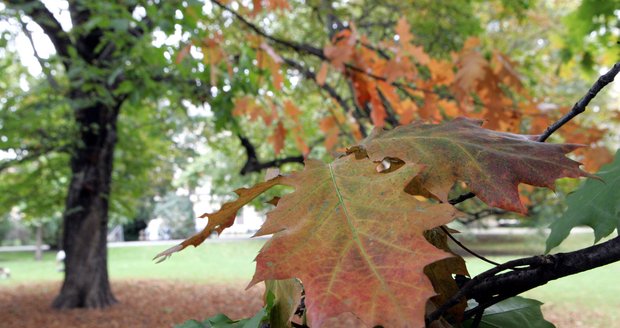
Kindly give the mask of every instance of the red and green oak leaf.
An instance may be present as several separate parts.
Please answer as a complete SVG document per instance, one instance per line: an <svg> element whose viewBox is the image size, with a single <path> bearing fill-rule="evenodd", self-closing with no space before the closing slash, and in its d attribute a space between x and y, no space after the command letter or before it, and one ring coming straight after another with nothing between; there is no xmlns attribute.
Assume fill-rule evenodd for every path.
<svg viewBox="0 0 620 328"><path fill-rule="evenodd" d="M419 176L423 187L444 202L448 201L448 194L455 182L464 181L477 196L488 205L522 213L527 213L519 198L518 185L521 183L553 189L555 180L565 177L577 178L590 175L579 168L580 164L564 155L582 146L573 144L556 144L536 142L536 137L500 132L481 128L481 121L460 117L452 121L440 124L428 124L416 123L386 131L376 128L371 135L358 146L351 149L365 149L371 160L380 161L386 158L396 158L408 163L422 164L428 166Z"/></svg>
<svg viewBox="0 0 620 328"><path fill-rule="evenodd" d="M356 160L354 156L344 156L329 164L311 160L307 161L304 171L282 178L282 184L295 187L295 191L281 198L276 209L269 213L267 220L256 235L274 235L257 256L257 269L250 286L265 280L296 277L302 281L306 292L307 315L313 327L320 327L324 320L345 312L352 312L369 326L380 325L388 327L423 327L426 301L435 294L431 283L424 273L424 266L451 256L425 241L424 231L450 222L457 212L451 205L420 201L403 190L408 181L420 171L421 165L406 164L391 173L376 173L377 164L367 159Z"/></svg>

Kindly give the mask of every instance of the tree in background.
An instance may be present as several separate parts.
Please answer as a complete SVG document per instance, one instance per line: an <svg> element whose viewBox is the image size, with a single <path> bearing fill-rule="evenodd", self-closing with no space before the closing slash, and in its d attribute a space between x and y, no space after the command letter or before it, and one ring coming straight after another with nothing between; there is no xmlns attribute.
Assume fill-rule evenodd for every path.
<svg viewBox="0 0 620 328"><path fill-rule="evenodd" d="M164 68L167 64L161 48L151 46L153 21L174 9L166 5L151 5L149 19L134 18L132 14L139 5L131 1L120 3L96 3L88 1L69 1L64 12L70 14L70 27L63 26L49 8L39 1L7 1L3 15L12 23L21 26L32 42L31 23L41 28L53 44L55 56L43 60L36 52L47 81L31 81L28 91L21 90L14 81L3 86L11 92L5 93L2 113L3 135L3 149L12 152L13 158L2 162L2 188L15 188L11 193L3 193L3 206L19 204L27 215L35 218L47 216L64 206L62 246L67 253L65 278L61 292L54 302L55 308L104 307L115 302L108 282L106 241L110 207L117 213L133 213L138 199L156 190L155 185L169 185L176 151L169 138L182 127L188 128L185 108L178 103L178 99L161 91L155 81L168 80L176 91L190 86L192 95L195 91L195 81L176 83L174 74L165 75Z"/></svg>
<svg viewBox="0 0 620 328"><path fill-rule="evenodd" d="M171 239L182 239L196 232L195 223L196 216L193 209L193 204L188 196L178 195L174 193L168 193L158 202L157 202L153 211L153 218L162 219L163 223L162 228Z"/></svg>

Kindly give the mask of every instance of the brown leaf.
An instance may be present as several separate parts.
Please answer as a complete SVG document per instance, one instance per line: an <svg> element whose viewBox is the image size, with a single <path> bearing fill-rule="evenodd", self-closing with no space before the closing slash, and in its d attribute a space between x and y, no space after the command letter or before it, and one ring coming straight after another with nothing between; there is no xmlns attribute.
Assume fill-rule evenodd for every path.
<svg viewBox="0 0 620 328"><path fill-rule="evenodd" d="M328 67L329 67L328 63L324 62L321 65L321 67L317 75L316 76L316 81L319 86L323 86L326 80L326 79L328 72Z"/></svg>
<svg viewBox="0 0 620 328"><path fill-rule="evenodd" d="M453 256L431 264L426 267L424 271L431 281L435 290L439 294L430 300L436 305L440 306L458 292L459 288L452 276L455 274L469 276L464 259L451 251L448 245L447 234L440 228L436 228L425 232L425 239L436 247L447 252L452 254ZM467 302L464 298L460 303L450 309L449 313L459 320L461 320L463 312L467 306Z"/></svg>
<svg viewBox="0 0 620 328"><path fill-rule="evenodd" d="M280 120L280 122L278 122L274 129L273 133L269 138L273 145L275 154L278 155L284 147L285 140L286 134L286 130L283 124Z"/></svg>

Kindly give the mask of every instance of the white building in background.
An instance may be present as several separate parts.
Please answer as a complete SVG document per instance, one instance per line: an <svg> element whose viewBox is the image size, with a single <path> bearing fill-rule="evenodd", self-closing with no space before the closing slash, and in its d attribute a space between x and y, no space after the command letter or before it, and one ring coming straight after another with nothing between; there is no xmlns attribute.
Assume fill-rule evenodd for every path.
<svg viewBox="0 0 620 328"><path fill-rule="evenodd" d="M148 223L147 227L144 229L145 233L144 238L149 241L160 240L165 240L169 239L169 235L164 231L163 226L163 219L159 218L154 218L156 219L151 219Z"/></svg>

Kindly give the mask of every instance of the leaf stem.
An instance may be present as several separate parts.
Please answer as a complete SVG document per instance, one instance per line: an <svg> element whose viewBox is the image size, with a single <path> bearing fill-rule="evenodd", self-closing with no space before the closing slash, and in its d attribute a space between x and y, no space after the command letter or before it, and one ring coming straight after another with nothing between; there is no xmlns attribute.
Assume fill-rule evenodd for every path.
<svg viewBox="0 0 620 328"><path fill-rule="evenodd" d="M498 266L501 264L494 261L490 260L483 256L475 252L467 247L455 238L448 230L445 226L441 226L442 231L444 231L449 238L460 247L472 255L478 258L479 259L496 266Z"/></svg>

